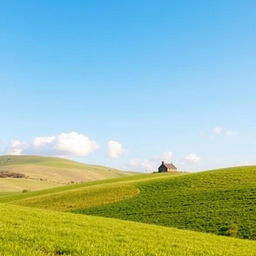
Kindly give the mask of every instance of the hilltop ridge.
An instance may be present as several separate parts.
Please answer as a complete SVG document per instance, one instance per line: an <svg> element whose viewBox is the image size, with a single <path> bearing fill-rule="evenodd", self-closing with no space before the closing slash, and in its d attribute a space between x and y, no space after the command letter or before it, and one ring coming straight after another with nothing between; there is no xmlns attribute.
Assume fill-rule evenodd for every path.
<svg viewBox="0 0 256 256"><path fill-rule="evenodd" d="M35 190L67 184L93 181L98 180L121 177L134 174L134 173L103 166L86 164L62 158L55 157L37 156L28 155L16 156L7 155L3 156L0 156L0 171L4 172L20 174L26 177L22 178L0 178L0 192L13 191L21 191L22 189Z"/></svg>

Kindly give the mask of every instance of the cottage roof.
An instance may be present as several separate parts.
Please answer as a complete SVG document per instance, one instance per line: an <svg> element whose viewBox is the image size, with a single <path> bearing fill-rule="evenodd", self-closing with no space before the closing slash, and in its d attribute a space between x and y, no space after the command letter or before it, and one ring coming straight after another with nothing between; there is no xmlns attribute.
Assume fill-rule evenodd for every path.
<svg viewBox="0 0 256 256"><path fill-rule="evenodd" d="M163 163L164 166L168 169L177 169L176 166L171 163Z"/></svg>

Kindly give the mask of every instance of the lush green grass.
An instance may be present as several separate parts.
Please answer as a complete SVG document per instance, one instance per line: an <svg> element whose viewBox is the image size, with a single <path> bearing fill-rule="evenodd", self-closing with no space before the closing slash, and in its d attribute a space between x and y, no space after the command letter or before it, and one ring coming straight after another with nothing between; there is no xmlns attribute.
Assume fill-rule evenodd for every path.
<svg viewBox="0 0 256 256"><path fill-rule="evenodd" d="M10 196L14 196L18 194L19 194L21 193L13 192L1 192L0 195L0 201L2 198L6 198Z"/></svg>
<svg viewBox="0 0 256 256"><path fill-rule="evenodd" d="M106 205L88 209L79 209L75 212L80 213L118 218L181 228L214 233L219 234L227 234L229 225L236 224L238 229L238 236L242 238L256 239L256 167L240 167L181 176L173 179L165 179L156 181L152 181L136 184L141 192L138 196L128 200L109 205Z"/></svg>
<svg viewBox="0 0 256 256"><path fill-rule="evenodd" d="M65 211L72 211L78 213L103 216L156 224L219 234L227 234L229 225L236 224L238 229L238 236L242 238L256 239L256 167L239 167L233 168L193 174L189 174L177 176L169 174L161 174L141 175L85 184L81 184L37 192L28 193L24 195L0 198L1 202L10 202L23 205ZM94 199L97 203L93 205Z"/></svg>
<svg viewBox="0 0 256 256"><path fill-rule="evenodd" d="M75 184L55 187L48 189L36 191L30 191L26 193L0 193L3 194L0 198L0 203L6 203L11 202L16 203L22 200L27 206L31 206L33 207L35 203L39 205L42 199L48 198L48 202L44 208L50 209L55 202L52 201L52 196L56 194L63 195L63 202L69 203L66 192L72 196L72 194L76 194L78 190L88 189L87 187L97 186L99 189L101 185L104 186L108 184L114 186L117 184L122 184L126 185L128 184L132 184L136 182L142 182L146 181L155 180L157 177L156 175L140 174L135 174L137 175L127 176L119 178L100 180L91 182ZM164 174L160 176L159 174L158 179L164 179ZM29 204L31 198L33 199L33 203ZM165 176L170 178L170 175ZM29 200L23 200L27 198ZM38 202L35 202L37 198ZM104 203L103 199L101 203ZM86 204L83 205L86 206Z"/></svg>
<svg viewBox="0 0 256 256"><path fill-rule="evenodd" d="M195 230L224 234L224 229L233 224L237 224L239 229L238 236L244 238L255 239L256 221L256 211L254 202L256 193L255 191L256 167L242 167L208 172L196 174L189 174L178 177L170 174L162 174L142 175L92 183L75 185L67 187L55 188L57 189L30 193L19 196L12 196L8 198L0 198L0 201L15 201L12 203L36 207L67 211L125 219ZM132 198L118 203L107 205L109 203L128 198ZM141 191L138 196L138 191L135 186ZM93 207L101 204L105 206ZM97 203L93 205L94 199Z"/></svg>
<svg viewBox="0 0 256 256"><path fill-rule="evenodd" d="M31 206L33 207L35 203L39 206L40 202L42 202L42 199L49 201L46 205L45 203L43 208L51 209L53 206L55 210L57 208L53 205L58 202L52 200L52 196L56 194L62 195L63 198L59 199L69 204L69 199L66 192L72 197L72 194L76 194L78 190L82 190L88 187L97 186L99 188L108 184L115 187L116 184L121 185L135 184L148 181L154 181L164 179L172 178L181 175L185 174L174 174L166 173L168 174L161 173L163 174L139 174L117 178L101 180L91 182L75 184L56 187L48 189L36 191L30 191L27 193L10 193L5 196L0 197L0 202L5 203L11 202L18 201L22 200L26 206ZM34 198L33 199L33 203L30 204L30 199ZM86 207L86 202L83 206ZM104 200L101 201L104 203ZM22 199L29 199L25 200ZM38 200L38 202L35 201Z"/></svg>
<svg viewBox="0 0 256 256"><path fill-rule="evenodd" d="M0 204L0 255L5 256L11 256L15 255L24 256L40 256L69 255L76 256L80 255L93 256L256 256L256 242L229 238L183 230L133 222L89 216L77 215L66 213L54 212L43 210Z"/></svg>
<svg viewBox="0 0 256 256"><path fill-rule="evenodd" d="M84 164L61 158L34 156L0 156L0 171L5 171L21 173L28 177L27 182L23 182L19 179L12 179L11 182L0 177L0 192L9 191L20 191L24 189L33 190L57 186L74 182L86 182L90 181L114 178L135 174L128 172L122 171L111 168L100 166Z"/></svg>
<svg viewBox="0 0 256 256"><path fill-rule="evenodd" d="M238 233L239 237L254 239L256 227L255 201L256 197L256 167L241 167L194 174L177 175L167 174L147 174L66 186L25 193L0 193L0 202L9 202L9 204L0 204L0 255L8 256L13 255L29 256L36 255L92 255L113 256L143 255L204 256L211 255L222 256L229 255L236 256L256 256L256 242L229 238L166 227L162 226L171 226L217 233L224 233L224 228L231 224L237 224L239 229ZM137 221L146 223L140 223L100 217L68 213L67 211L86 214L99 215ZM49 210L27 208L18 205L20 205L45 208ZM145 224L150 223L160 224L160 226ZM66 211L65 213L48 210Z"/></svg>
<svg viewBox="0 0 256 256"><path fill-rule="evenodd" d="M62 211L71 211L79 209L83 209L101 205L109 204L115 202L128 199L138 195L140 191L136 184L141 182L161 180L176 177L176 175L170 174L156 174L152 175L146 174L132 176L115 179L111 179L87 183L59 187L46 190L38 191L27 193L10 195L0 198L0 202L10 202L14 204L48 209Z"/></svg>
<svg viewBox="0 0 256 256"><path fill-rule="evenodd" d="M55 193L48 195L43 195L32 198L25 199L17 201L14 201L15 204L27 206L31 206L41 208L45 208L53 210L64 211L70 211L82 208L96 207L95 206L108 204L131 198L135 196L139 193L139 189L135 186L131 184L115 184L107 185L102 184L100 185L91 186Z"/></svg>

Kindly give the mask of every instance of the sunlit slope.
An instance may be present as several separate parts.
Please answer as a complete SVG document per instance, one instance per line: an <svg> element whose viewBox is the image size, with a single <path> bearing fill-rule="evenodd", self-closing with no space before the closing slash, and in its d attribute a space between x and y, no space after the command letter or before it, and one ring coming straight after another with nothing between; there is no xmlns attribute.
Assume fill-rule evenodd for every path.
<svg viewBox="0 0 256 256"><path fill-rule="evenodd" d="M140 191L136 183L174 177L177 175L164 174L158 175L141 174L126 177L104 180L86 183L77 184L48 189L47 190L35 191L21 194L7 195L0 197L0 202L6 202L25 206L42 208L61 211L70 211L80 209L89 208L93 206L107 204L123 200L137 196L140 192Z"/></svg>
<svg viewBox="0 0 256 256"><path fill-rule="evenodd" d="M0 178L0 197L3 192L16 192L40 190L58 186L62 185L54 182L35 180L31 179L11 178Z"/></svg>
<svg viewBox="0 0 256 256"><path fill-rule="evenodd" d="M201 173L180 175L162 174L141 175L105 181L100 181L93 183L73 185L46 191L33 192L25 195L15 196L0 199L2 201L20 205L64 211L70 211L78 213L103 216L156 224L219 234L226 235L235 235L242 238L256 239L256 167L241 167L211 171ZM235 230L230 231L230 225Z"/></svg>
<svg viewBox="0 0 256 256"><path fill-rule="evenodd" d="M0 156L0 171L6 171L11 172L20 173L25 175L27 179L41 181L41 183L45 181L47 185L47 182L50 186L54 186L60 184L65 184L73 182L85 182L104 179L122 177L122 176L131 175L131 173L118 170L111 168L100 166L90 165L84 164L61 158L46 157L34 156ZM9 188L1 184L4 184L4 179L1 179L0 185L0 192L7 191L17 191L14 186L10 184ZM44 188L38 182L38 188L40 189ZM32 185L31 190L35 189Z"/></svg>
<svg viewBox="0 0 256 256"><path fill-rule="evenodd" d="M0 255L11 256L15 255L24 256L52 256L56 255L89 256L146 256L168 256L172 255L183 256L256 256L256 242L229 238L183 230L133 222L105 218L79 215L36 209L0 204Z"/></svg>
<svg viewBox="0 0 256 256"><path fill-rule="evenodd" d="M241 167L212 171L182 176L171 179L166 179L136 184L140 190L140 194L134 198L111 205L107 205L94 208L77 210L76 212L80 213L118 218L162 225L226 235L234 235L243 238L256 239L256 167Z"/></svg>

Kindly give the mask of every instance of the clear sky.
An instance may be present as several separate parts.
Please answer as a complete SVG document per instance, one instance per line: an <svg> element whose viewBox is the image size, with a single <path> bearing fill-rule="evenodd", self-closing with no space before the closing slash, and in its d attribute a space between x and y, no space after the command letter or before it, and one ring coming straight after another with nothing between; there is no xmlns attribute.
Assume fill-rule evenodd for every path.
<svg viewBox="0 0 256 256"><path fill-rule="evenodd" d="M151 171L163 160L172 161L181 169L193 171L225 166L256 164L256 2L247 0L185 1L149 1L132 0L128 1L70 1L30 0L22 1L2 0L0 5L0 154L43 154L63 156L84 162L108 165L119 168L146 171Z"/></svg>

